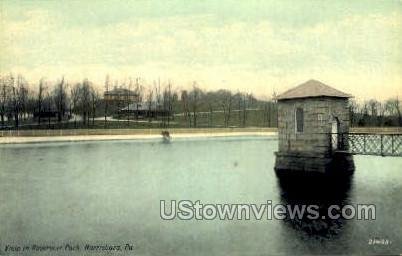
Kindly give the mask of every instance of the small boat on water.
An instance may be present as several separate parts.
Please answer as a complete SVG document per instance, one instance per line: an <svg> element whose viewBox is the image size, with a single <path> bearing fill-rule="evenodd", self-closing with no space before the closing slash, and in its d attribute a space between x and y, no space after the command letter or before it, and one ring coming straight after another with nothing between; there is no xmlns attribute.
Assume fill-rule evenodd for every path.
<svg viewBox="0 0 402 256"><path fill-rule="evenodd" d="M168 131L162 131L161 136L162 134L163 142L164 143L170 143L171 139L170 135Z"/></svg>

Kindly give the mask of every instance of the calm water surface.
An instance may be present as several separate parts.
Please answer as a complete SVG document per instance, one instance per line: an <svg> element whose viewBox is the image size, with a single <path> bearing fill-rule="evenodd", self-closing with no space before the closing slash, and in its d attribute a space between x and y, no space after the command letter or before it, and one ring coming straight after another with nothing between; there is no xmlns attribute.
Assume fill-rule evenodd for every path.
<svg viewBox="0 0 402 256"><path fill-rule="evenodd" d="M355 156L356 171L349 183L333 180L333 193L323 195L319 184L301 180L290 184L279 182L273 170L277 140L267 137L181 139L166 145L156 140L32 144L16 145L0 145L0 242L1 254L6 254L3 248L5 244L30 244L34 243L55 245L67 243L135 244L135 255L251 255L337 253L402 253L402 158L363 156ZM159 200L180 200L184 199L209 203L253 203L260 204L270 200L274 203L293 203L346 204L368 203L377 205L377 219L369 221L356 220L316 221L261 220L165 221L160 219ZM393 243L389 245L369 245L368 241L373 238L388 239ZM310 191L305 199L305 191Z"/></svg>

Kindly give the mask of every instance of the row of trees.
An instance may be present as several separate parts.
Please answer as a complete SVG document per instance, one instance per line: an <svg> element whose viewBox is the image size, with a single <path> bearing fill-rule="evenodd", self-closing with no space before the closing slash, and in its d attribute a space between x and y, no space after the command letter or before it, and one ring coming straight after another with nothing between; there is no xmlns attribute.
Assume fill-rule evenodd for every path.
<svg viewBox="0 0 402 256"><path fill-rule="evenodd" d="M234 92L224 89L213 91L203 91L195 81L189 90L176 90L170 81L166 82L155 81L148 85L138 78L120 83L116 80L113 84L107 75L105 82L105 91L109 91L111 87L126 88L128 92L133 91L139 102L146 106L149 111L154 110L158 113L166 113L159 115L146 115L149 122L156 120L163 127L169 127L173 118L184 119L183 126L192 127L199 127L207 122L207 126L215 126L219 121L219 126L227 127L234 123L238 126L244 127L249 124L251 110L258 111L260 123L264 126L273 127L277 125L277 106L275 101L259 101L249 92ZM96 117L104 116L105 127L108 121L108 116L114 116L122 107L130 108L132 101L128 95L126 101L119 101L117 105L104 100L102 96L103 92L87 79L77 83L70 84L63 78L55 82L50 82L42 79L36 84L29 84L23 76L10 74L0 77L0 121L1 127L11 126L17 128L26 125L49 123L74 122L74 128L77 122L85 125L94 124ZM393 98L382 102L375 100L370 100L359 104L352 100L349 107L352 126L402 126L401 108L398 98ZM121 118L127 118L128 124L131 118L138 119L138 115L133 117L129 114Z"/></svg>
<svg viewBox="0 0 402 256"><path fill-rule="evenodd" d="M237 122L240 126L245 127L247 122L248 115L248 111L253 108L255 109L260 108L264 105L264 102L259 101L250 93L239 92L235 93L228 90L223 89L216 91L212 91L206 92L202 90L194 82L192 90L188 91L184 89L181 93L180 103L182 112L189 127L197 127L197 119L200 113L207 114L209 121L207 122L211 123L215 115L223 115L223 126L228 127L232 118L237 118ZM276 114L276 109L269 107L273 106L272 102L265 102L264 110L264 117L271 117ZM270 126L272 118L267 121L267 126Z"/></svg>
<svg viewBox="0 0 402 256"><path fill-rule="evenodd" d="M27 117L27 115L34 104L29 94L27 81L21 76L15 77L11 75L10 76L2 77L0 81L0 120L3 127L4 125L6 117L8 120L13 119L15 120L15 126L18 127L20 120Z"/></svg>
<svg viewBox="0 0 402 256"><path fill-rule="evenodd" d="M223 115L223 121L220 126L228 127L231 119L239 117L236 123L246 127L249 108L260 108L263 104L255 98L249 93L244 93L240 92L234 93L228 90L209 91L205 91L200 88L196 82L193 82L190 90L175 90L170 81L163 83L159 81L154 81L152 85L144 86L140 83L137 77L135 84L129 78L129 82L120 84L116 80L114 83L114 88L126 88L128 92L133 90L147 107L149 110L153 109L160 113L166 113L154 117L148 116L149 121L155 119L160 122L162 127L169 127L171 119L175 119L175 115L184 118L185 122L184 126L191 127L200 127L199 119L208 115L208 126L213 126L218 120L214 120L214 116ZM263 102L264 118L266 118L266 125L274 125L276 106L271 102ZM127 100L123 101L119 108L125 107L126 111L130 106L129 95L126 96ZM111 86L110 79L108 75L105 81L105 91L109 91ZM109 114L113 114L105 110L105 123ZM109 103L105 102L105 109L110 109ZM130 119L130 115L126 115L122 118ZM133 118L138 118L138 115Z"/></svg>
<svg viewBox="0 0 402 256"><path fill-rule="evenodd" d="M351 122L352 126L402 126L402 119L400 101L396 96L395 98L391 98L383 102L378 101L374 99L369 100L361 103L360 104L355 101L351 100L349 106Z"/></svg>
<svg viewBox="0 0 402 256"><path fill-rule="evenodd" d="M86 79L81 83L77 83L73 85L69 85L64 78L52 84L41 78L36 89L34 85L30 85L21 75L15 76L11 74L9 75L0 77L0 117L1 127L5 127L7 122L8 126L12 121L14 127L18 128L22 125L31 125L35 121L39 125L45 121L50 123L51 121L60 123L64 121L68 121L71 117L75 117L79 116L81 121L88 124L91 116L94 121L97 106L101 99L98 92L92 84Z"/></svg>

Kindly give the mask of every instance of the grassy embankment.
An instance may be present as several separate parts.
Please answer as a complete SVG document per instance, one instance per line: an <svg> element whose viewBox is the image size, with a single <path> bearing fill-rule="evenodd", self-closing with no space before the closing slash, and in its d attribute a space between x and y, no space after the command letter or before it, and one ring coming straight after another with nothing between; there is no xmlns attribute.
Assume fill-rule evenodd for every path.
<svg viewBox="0 0 402 256"><path fill-rule="evenodd" d="M243 128L243 112L232 112L228 124L228 128L224 127L225 121L223 112L214 112L212 116L206 113L199 113L197 116L197 126L194 128L194 121L193 117L187 118L183 116L174 116L167 126L167 120L163 124L162 119L149 121L147 120L135 120L135 117L128 120L113 121L109 120L105 124L104 120L90 120L89 124L73 121L57 123L49 123L45 120L39 125L25 125L16 130L12 128L9 130L0 130L0 136L63 136L86 135L151 135L160 134L162 130L169 130L172 134L177 133L220 133L243 132L276 132L276 122L273 117L269 118L262 110L249 110L246 114L246 121L245 128ZM402 127L352 127L350 132L359 133L386 133L402 134Z"/></svg>
<svg viewBox="0 0 402 256"><path fill-rule="evenodd" d="M66 129L44 130L16 130L0 131L0 137L36 137L59 136L71 136L94 135L160 135L162 131L167 129L157 128L151 129ZM248 127L246 128L172 128L168 129L171 134L210 134L214 133L218 134L231 133L275 133L277 128L268 128Z"/></svg>
<svg viewBox="0 0 402 256"><path fill-rule="evenodd" d="M98 117L93 122L91 118L87 124L80 121L76 121L72 120L60 122L60 123L55 120L42 119L40 126L36 122L22 121L19 130L29 130L33 129L37 130L46 129L124 129L141 129L164 128L215 128L234 127L272 127L276 126L275 118L273 117L269 118L263 110L248 110L246 113L246 123L243 122L244 118L243 112L232 112L227 124L225 126L225 118L223 112L213 112L212 115L209 113L197 113L196 124L194 126L194 118L191 116L186 118L184 115L169 117L169 124L166 117L164 120L160 117L157 119L147 120L149 119L137 119L133 116L128 119L112 120L104 121L102 117ZM8 129L14 130L14 122L10 122L5 124Z"/></svg>

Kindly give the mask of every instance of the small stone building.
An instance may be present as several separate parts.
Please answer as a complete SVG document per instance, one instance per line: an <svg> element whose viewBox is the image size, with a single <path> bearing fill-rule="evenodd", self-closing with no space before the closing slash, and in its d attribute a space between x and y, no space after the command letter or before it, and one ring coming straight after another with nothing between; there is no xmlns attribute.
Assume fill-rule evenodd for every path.
<svg viewBox="0 0 402 256"><path fill-rule="evenodd" d="M310 80L277 96L278 108L278 131L279 149L276 153L276 158L275 169L277 173L283 171L301 171L327 173L331 171L349 171L354 169L353 160L352 155L337 150L339 143L339 133L349 133L349 120L348 99L352 96L335 89L316 80Z"/></svg>

